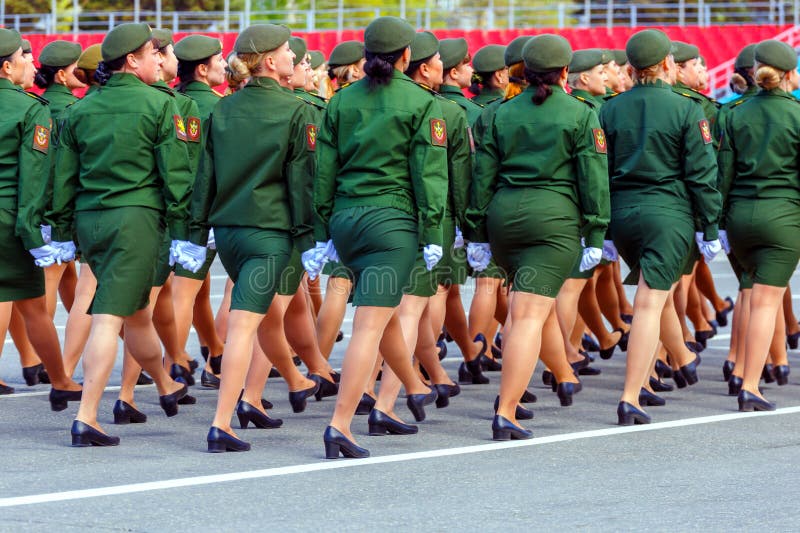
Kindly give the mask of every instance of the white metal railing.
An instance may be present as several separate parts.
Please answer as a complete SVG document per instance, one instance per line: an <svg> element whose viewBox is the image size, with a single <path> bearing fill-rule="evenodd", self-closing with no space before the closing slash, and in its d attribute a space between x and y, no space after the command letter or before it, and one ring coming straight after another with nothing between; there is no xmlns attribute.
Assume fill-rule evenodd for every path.
<svg viewBox="0 0 800 533"><path fill-rule="evenodd" d="M362 29L373 17L384 15L396 15L406 18L419 27L462 29L492 29L538 27L559 28L597 26L696 25L755 23L760 24L800 24L800 0L780 1L723 2L682 0L658 3L639 3L625 0L556 2L539 5L526 5L524 0L471 0L468 5L460 0L425 0L426 7L407 6L412 0L400 0L377 7L344 7L344 0L296 0L293 4L304 8L264 11L252 10L252 0L243 0L244 9L209 12L188 11L176 12L160 10L161 0L156 0L156 10L138 10L139 0L133 2L134 8L128 11L82 11L77 0L73 0L72 7L55 12L35 14L14 14L6 11L6 0L0 0L0 24L26 33L103 32L123 21L145 21L157 26L169 27L176 31L237 31L253 22L266 21L288 24L300 31Z"/></svg>

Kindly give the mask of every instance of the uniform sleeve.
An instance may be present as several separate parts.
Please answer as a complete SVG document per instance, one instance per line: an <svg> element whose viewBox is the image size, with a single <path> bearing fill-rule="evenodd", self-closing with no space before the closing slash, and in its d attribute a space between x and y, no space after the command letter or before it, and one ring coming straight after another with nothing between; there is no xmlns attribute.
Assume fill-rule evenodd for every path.
<svg viewBox="0 0 800 533"><path fill-rule="evenodd" d="M336 108L335 99L330 102L323 115L317 137L316 150L316 175L313 188L313 203L315 215L314 226L314 234L317 241L325 242L330 239L329 224L333 209L336 182L339 166L336 125Z"/></svg>
<svg viewBox="0 0 800 533"><path fill-rule="evenodd" d="M459 109L459 112L454 114L453 124L447 123L448 131L452 133L448 147L448 170L450 181L450 194L453 199L454 217L458 226L463 228L465 223L465 217L469 196L469 190L471 177L472 149L475 143L471 141L471 135L465 113Z"/></svg>
<svg viewBox="0 0 800 533"><path fill-rule="evenodd" d="M595 112L586 109L586 118L576 131L574 159L576 165L578 185L577 189L580 208L582 213L583 225L581 232L585 239L587 247L602 248L606 232L610 219L610 200L607 157L607 142Z"/></svg>
<svg viewBox="0 0 800 533"><path fill-rule="evenodd" d="M205 246L208 242L209 229L208 218L211 206L216 193L216 181L214 159L213 138L211 133L213 121L213 113L203 124L202 136L204 140L191 197L190 212L190 241L195 244Z"/></svg>
<svg viewBox="0 0 800 533"><path fill-rule="evenodd" d="M735 168L736 154L734 140L730 132L730 114L726 113L723 125L724 128L720 135L720 147L717 158L718 166L718 172L717 187L721 195L723 207L719 222L720 228L725 229L725 221L728 205L728 196L733 180L735 173Z"/></svg>
<svg viewBox="0 0 800 533"><path fill-rule="evenodd" d="M26 249L36 248L44 245L40 227L44 220L44 212L49 200L45 192L50 178L51 152L50 138L51 120L49 108L38 104L31 107L25 118L19 150L19 181L17 189L17 208L16 235L21 238Z"/></svg>
<svg viewBox="0 0 800 533"><path fill-rule="evenodd" d="M705 240L712 240L718 238L718 223L721 212L721 196L717 188L717 177L718 169L708 123L703 114L701 106L691 105L688 110L683 139L684 145L681 152L684 166L684 179L694 208L695 216L699 221Z"/></svg>
<svg viewBox="0 0 800 533"><path fill-rule="evenodd" d="M317 130L310 106L306 104L301 104L294 116L291 126L291 138L285 166L291 221L291 233L295 247L302 251L313 248L313 215L312 204L314 169L314 153L317 142Z"/></svg>
<svg viewBox="0 0 800 533"><path fill-rule="evenodd" d="M79 180L80 168L79 152L70 123L69 118L60 121L59 127L58 146L55 155L55 162L53 174L53 194L50 220L52 227L52 240L59 242L73 240L74 230L74 208Z"/></svg>
<svg viewBox="0 0 800 533"><path fill-rule="evenodd" d="M163 195L166 208L166 219L170 238L178 240L187 240L189 236L189 206L194 178L191 171L186 141L179 138L174 116L180 117L179 111L174 102L170 101L164 105L160 122L160 129L155 148L156 166L163 183ZM183 138L187 137L184 131Z"/></svg>
<svg viewBox="0 0 800 533"><path fill-rule="evenodd" d="M501 159L499 151L494 123L495 114L484 114L480 120L486 126L481 128L482 134L477 144L477 150L472 177L469 206L466 213L466 222L465 237L472 242L488 242L488 234L486 228L486 215L490 201L494 196Z"/></svg>
<svg viewBox="0 0 800 533"><path fill-rule="evenodd" d="M191 100L187 115L184 119L185 126L187 130L187 151L189 156L190 170L191 176L196 176L200 159L202 155L204 136L202 130L202 123L200 116L199 108L196 102ZM193 131L199 132L193 135Z"/></svg>
<svg viewBox="0 0 800 533"><path fill-rule="evenodd" d="M416 129L411 141L409 168L416 202L422 226L422 233L420 240L423 245L433 244L443 246L442 222L444 217L447 198L447 152L446 145L434 145L433 130L437 124L444 124L439 105L432 96L419 118L420 122L415 125Z"/></svg>

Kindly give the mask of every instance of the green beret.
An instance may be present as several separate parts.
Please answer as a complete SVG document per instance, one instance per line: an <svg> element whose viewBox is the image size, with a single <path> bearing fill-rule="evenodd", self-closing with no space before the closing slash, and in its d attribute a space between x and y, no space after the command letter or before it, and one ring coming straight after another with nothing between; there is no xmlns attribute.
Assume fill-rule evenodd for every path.
<svg viewBox="0 0 800 533"><path fill-rule="evenodd" d="M4 28L0 28L0 57L6 57L11 55L22 47L22 40L20 34L15 31Z"/></svg>
<svg viewBox="0 0 800 533"><path fill-rule="evenodd" d="M77 62L77 67L86 70L97 70L99 62L102 60L101 51L101 44L93 44L86 48L80 56Z"/></svg>
<svg viewBox="0 0 800 533"><path fill-rule="evenodd" d="M182 39L175 44L174 51L180 61L193 62L203 60L211 57L222 52L222 46L220 40L204 35L191 35Z"/></svg>
<svg viewBox="0 0 800 533"><path fill-rule="evenodd" d="M597 49L601 52L602 56L602 64L606 65L607 64L613 61L615 61L615 57L613 52L612 50L602 49Z"/></svg>
<svg viewBox="0 0 800 533"><path fill-rule="evenodd" d="M627 40L625 51L630 64L636 69L641 70L657 64L664 60L670 54L671 46L671 42L665 33L659 30L653 29L648 29L636 33Z"/></svg>
<svg viewBox="0 0 800 533"><path fill-rule="evenodd" d="M619 49L609 51L613 57L615 62L618 66L623 66L628 63L628 58L626 54L625 50Z"/></svg>
<svg viewBox="0 0 800 533"><path fill-rule="evenodd" d="M506 67L504 56L506 47L501 45L487 45L478 50L473 57L472 63L475 71L481 73L488 73L497 71Z"/></svg>
<svg viewBox="0 0 800 533"><path fill-rule="evenodd" d="M290 29L285 26L270 24L256 24L250 26L241 32L237 38L234 45L234 51L237 53L262 53L271 51L276 49L288 41L291 35Z"/></svg>
<svg viewBox="0 0 800 533"><path fill-rule="evenodd" d="M569 67L569 71L573 73L580 73L590 70L599 65L603 65L603 51L599 49L589 49L585 50L579 50L574 52Z"/></svg>
<svg viewBox="0 0 800 533"><path fill-rule="evenodd" d="M522 50L524 46L531 38L531 36L519 36L511 41L506 47L504 54L504 62L507 67L523 61L522 54Z"/></svg>
<svg viewBox="0 0 800 533"><path fill-rule="evenodd" d="M459 65L468 56L468 44L465 38L453 38L449 39L444 39L439 41L439 51L441 59L443 63L444 70L446 71Z"/></svg>
<svg viewBox="0 0 800 533"><path fill-rule="evenodd" d="M49 43L42 50L39 57L39 62L42 66L61 67L65 67L74 63L78 60L81 54L81 47L78 43L61 40L57 40Z"/></svg>
<svg viewBox="0 0 800 533"><path fill-rule="evenodd" d="M531 39L524 47L522 53L526 67L534 72L543 73L558 70L569 65L572 59L572 50L569 42L564 37L553 34L541 34Z"/></svg>
<svg viewBox="0 0 800 533"><path fill-rule="evenodd" d="M146 42L152 38L152 32L148 24L144 23L126 23L115 27L106 35L102 43L101 50L103 61L112 61L121 58L143 46Z"/></svg>
<svg viewBox="0 0 800 533"><path fill-rule="evenodd" d="M411 44L411 61L413 62L429 58L435 55L439 49L439 41L432 32L424 31L415 34L414 38Z"/></svg>
<svg viewBox="0 0 800 533"><path fill-rule="evenodd" d="M152 38L157 41L157 48L162 49L166 47L171 44L175 45L174 44L173 34L172 30L159 28L160 29L152 29Z"/></svg>
<svg viewBox="0 0 800 533"><path fill-rule="evenodd" d="M671 52L675 63L679 64L699 57L699 49L697 46L679 41L673 41L672 43Z"/></svg>
<svg viewBox="0 0 800 533"><path fill-rule="evenodd" d="M364 42L366 50L372 53L383 54L403 50L410 45L416 32L410 24L401 18L389 16L385 16L374 19L367 27L364 34Z"/></svg>
<svg viewBox="0 0 800 533"><path fill-rule="evenodd" d="M754 53L757 45L758 44L754 43L746 46L740 51L735 60L735 69L752 69L755 64L755 57Z"/></svg>
<svg viewBox="0 0 800 533"><path fill-rule="evenodd" d="M312 50L314 51L309 51L310 61L310 65L312 69L317 69L325 63L325 58L323 53L317 50Z"/></svg>
<svg viewBox="0 0 800 533"><path fill-rule="evenodd" d="M23 54L32 53L32 47L31 42L27 39L22 38L24 39L21 39L21 46Z"/></svg>
<svg viewBox="0 0 800 533"><path fill-rule="evenodd" d="M786 43L775 40L766 40L761 42L756 46L754 54L756 62L773 67L779 70L787 72L794 70L798 67L798 56L794 49Z"/></svg>
<svg viewBox="0 0 800 533"><path fill-rule="evenodd" d="M293 36L289 38L289 43L290 49L295 53L295 58L293 62L296 67L305 57L307 52L307 45L304 39L297 37Z"/></svg>
<svg viewBox="0 0 800 533"><path fill-rule="evenodd" d="M328 65L331 67L335 67L354 64L364 58L365 46L363 42L352 40L340 43L333 49L328 60Z"/></svg>

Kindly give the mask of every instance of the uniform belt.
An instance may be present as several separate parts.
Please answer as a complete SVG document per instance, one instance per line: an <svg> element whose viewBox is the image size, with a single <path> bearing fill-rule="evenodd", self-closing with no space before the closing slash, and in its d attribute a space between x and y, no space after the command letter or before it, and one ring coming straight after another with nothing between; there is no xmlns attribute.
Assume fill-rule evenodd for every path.
<svg viewBox="0 0 800 533"><path fill-rule="evenodd" d="M385 193L378 196L348 197L336 197L334 203L334 212L353 207L384 207L395 208L405 212L412 216L416 216L416 207L414 202L410 195L399 193Z"/></svg>

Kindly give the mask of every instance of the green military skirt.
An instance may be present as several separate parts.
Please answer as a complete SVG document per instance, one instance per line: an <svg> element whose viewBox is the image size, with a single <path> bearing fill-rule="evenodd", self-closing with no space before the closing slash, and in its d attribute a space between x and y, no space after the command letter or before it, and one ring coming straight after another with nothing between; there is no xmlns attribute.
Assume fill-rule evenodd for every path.
<svg viewBox="0 0 800 533"><path fill-rule="evenodd" d="M231 310L242 310L262 314L267 312L279 287L281 274L288 264L292 251L292 240L289 232L237 226L225 227L214 227L218 254L226 271L234 283L231 298Z"/></svg>
<svg viewBox="0 0 800 533"><path fill-rule="evenodd" d="M159 251L154 278L153 283L153 287L161 287L165 284L173 270L174 267L169 264L171 252L171 239L169 233L165 232Z"/></svg>
<svg viewBox="0 0 800 533"><path fill-rule="evenodd" d="M153 286L164 239L165 225L164 218L160 211L148 207L131 206L100 210L77 211L75 215L76 234L83 255L97 280L97 288L88 312L92 314L106 314L124 317L132 315L148 305L150 291Z"/></svg>
<svg viewBox="0 0 800 533"><path fill-rule="evenodd" d="M745 275L739 278L743 288L751 288L754 283L778 287L785 287L796 269L800 255L800 203L789 199L774 199L768 198L755 200L734 200L729 206L726 223L729 241L733 252L741 264Z"/></svg>
<svg viewBox="0 0 800 533"><path fill-rule="evenodd" d="M455 237L456 224L454 218L446 215L442 224L443 234L443 256L439 264L435 267L434 272L438 285L446 286L457 285L463 285L466 281L468 273L468 267L465 246L457 249L453 248Z"/></svg>
<svg viewBox="0 0 800 533"><path fill-rule="evenodd" d="M281 273L277 294L287 296L293 296L297 291L300 286L305 271L301 259L301 253L293 246L289 261L287 265Z"/></svg>
<svg viewBox="0 0 800 533"><path fill-rule="evenodd" d="M695 265L701 258L701 253L696 243L690 246L682 271L682 275L689 275L693 272Z"/></svg>
<svg viewBox="0 0 800 533"><path fill-rule="evenodd" d="M345 267L341 262L327 262L323 268L323 272L322 273L331 277L338 278L347 279L352 281L353 277L352 273L349 268Z"/></svg>
<svg viewBox="0 0 800 533"><path fill-rule="evenodd" d="M498 263L508 274L513 290L555 298L580 255L580 214L576 205L564 195L543 189L533 188L501 188L495 194L487 211L487 226L492 253Z"/></svg>
<svg viewBox="0 0 800 533"><path fill-rule="evenodd" d="M637 285L641 273L648 287L658 290L669 290L681 277L691 246L696 246L694 239L694 224L691 216L672 209L647 206L643 208L637 205L628 207L622 206L612 209L610 228L614 243L620 255L631 270L624 283Z"/></svg>
<svg viewBox="0 0 800 533"><path fill-rule="evenodd" d="M342 264L353 273L354 287L351 295L353 306L396 307L400 302L404 288L408 283L416 259L419 246L418 225L415 217L399 209L383 207L362 206L343 209L334 213L330 221L330 233Z"/></svg>
<svg viewBox="0 0 800 533"><path fill-rule="evenodd" d="M6 302L41 297L45 292L45 281L43 269L35 265L33 256L26 249L22 241L15 233L17 214L15 209L0 208L0 252L2 259L2 267L0 267L0 301Z"/></svg>
<svg viewBox="0 0 800 533"><path fill-rule="evenodd" d="M194 273L185 269L178 264L175 265L174 269L175 275L180 277L197 280L204 280L206 277L217 254L216 250L211 249L207 249L206 254L206 259L204 263L198 271L199 272Z"/></svg>

